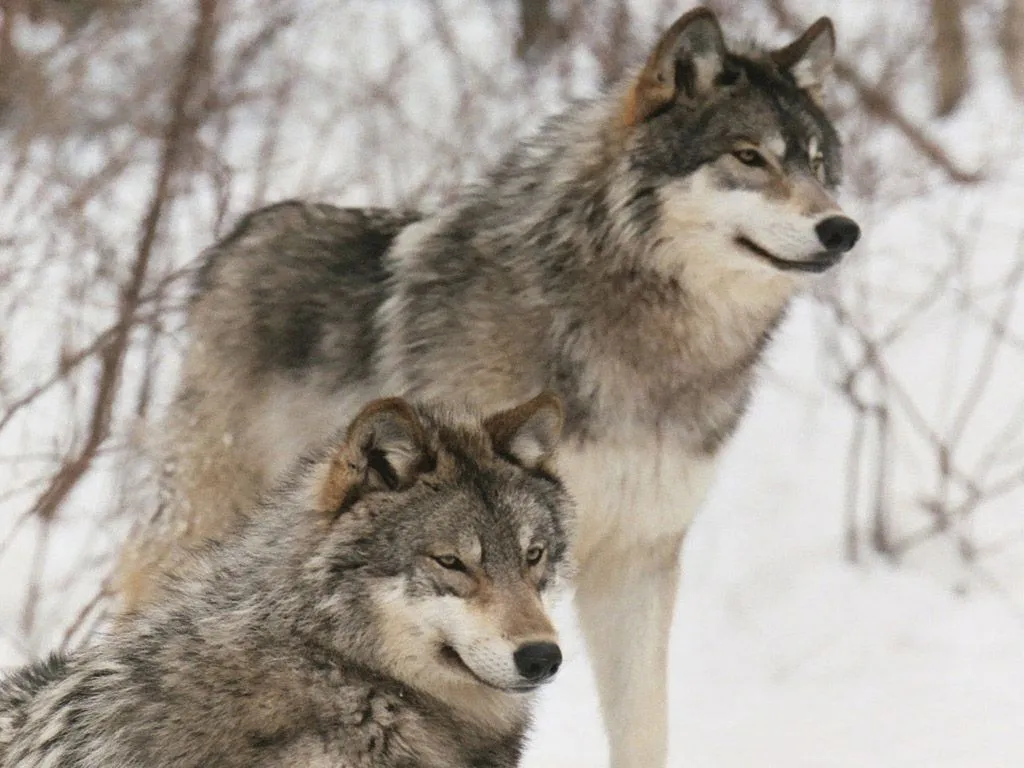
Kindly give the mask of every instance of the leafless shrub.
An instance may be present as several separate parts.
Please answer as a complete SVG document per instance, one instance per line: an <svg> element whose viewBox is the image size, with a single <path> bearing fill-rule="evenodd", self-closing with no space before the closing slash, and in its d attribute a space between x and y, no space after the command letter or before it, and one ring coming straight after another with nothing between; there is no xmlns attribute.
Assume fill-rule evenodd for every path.
<svg viewBox="0 0 1024 768"><path fill-rule="evenodd" d="M1005 61L1007 75L1016 92L1020 96L1024 96L1024 0L1008 0L1005 5L1002 21L1000 26L1001 32L999 41Z"/></svg>

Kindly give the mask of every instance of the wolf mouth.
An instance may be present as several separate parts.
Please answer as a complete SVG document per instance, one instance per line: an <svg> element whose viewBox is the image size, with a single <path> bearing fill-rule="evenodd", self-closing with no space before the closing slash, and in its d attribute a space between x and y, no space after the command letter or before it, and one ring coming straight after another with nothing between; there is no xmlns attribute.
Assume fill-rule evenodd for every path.
<svg viewBox="0 0 1024 768"><path fill-rule="evenodd" d="M786 271L798 271L814 273L822 273L839 262L844 254L840 251L824 251L818 254L813 259L802 261L786 260L776 256L744 236L737 236L734 241L742 247L781 270Z"/></svg>
<svg viewBox="0 0 1024 768"><path fill-rule="evenodd" d="M481 684L493 689L508 693L530 693L539 688L541 684L532 684L526 683L516 686L498 686L484 679L474 672L462 658L455 648L446 644L441 646L440 654L443 659L451 665L467 673L475 680Z"/></svg>

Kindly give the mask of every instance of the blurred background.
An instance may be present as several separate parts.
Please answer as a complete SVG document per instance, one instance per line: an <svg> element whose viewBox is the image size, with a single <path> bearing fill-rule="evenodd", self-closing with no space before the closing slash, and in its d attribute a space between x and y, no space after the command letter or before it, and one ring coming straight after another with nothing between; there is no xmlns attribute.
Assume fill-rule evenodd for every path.
<svg viewBox="0 0 1024 768"><path fill-rule="evenodd" d="M709 0L729 37L780 46L822 14L836 21L839 50L827 103L846 143L844 205L866 234L849 258L795 305L770 354L750 416L731 445L716 488L687 540L672 656L673 766L1024 766L1024 275L1024 0ZM89 641L109 611L108 573L117 547L154 504L154 463L145 452L174 388L190 274L199 253L251 207L297 195L348 205L441 205L568 100L594 95L640 62L660 31L693 4L680 0L4 0L0 5L0 667ZM601 766L607 763L587 660L565 608L569 664L544 701L526 766Z"/></svg>

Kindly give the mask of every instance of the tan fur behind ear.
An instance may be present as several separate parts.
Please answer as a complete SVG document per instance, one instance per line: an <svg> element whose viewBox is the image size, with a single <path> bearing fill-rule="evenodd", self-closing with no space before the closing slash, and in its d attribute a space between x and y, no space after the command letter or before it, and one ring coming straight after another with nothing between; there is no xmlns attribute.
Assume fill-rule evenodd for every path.
<svg viewBox="0 0 1024 768"><path fill-rule="evenodd" d="M363 475L362 471L353 466L347 455L349 446L343 443L320 470L316 482L319 489L315 498L315 510L325 515L332 515L342 504L351 489L361 481Z"/></svg>
<svg viewBox="0 0 1024 768"><path fill-rule="evenodd" d="M627 127L632 127L640 123L663 106L671 102L675 94L675 87L662 81L645 67L635 82L628 90L624 104L623 115L623 124Z"/></svg>

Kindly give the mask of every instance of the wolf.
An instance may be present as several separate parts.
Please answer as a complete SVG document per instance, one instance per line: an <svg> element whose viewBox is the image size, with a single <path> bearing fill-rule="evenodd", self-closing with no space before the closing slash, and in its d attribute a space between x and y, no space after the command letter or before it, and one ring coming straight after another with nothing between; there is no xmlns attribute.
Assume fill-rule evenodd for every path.
<svg viewBox="0 0 1024 768"><path fill-rule="evenodd" d="M137 611L123 618L104 642L68 656L51 658L0 680L0 765L4 768L174 768L278 766L321 768L507 768L517 766L536 690L555 675L562 658L548 610L568 571L573 514L568 494L550 467L563 416L559 400L549 393L481 420L468 412L384 398L364 406L343 437L305 458L279 489L216 541L194 550Z"/></svg>
<svg viewBox="0 0 1024 768"><path fill-rule="evenodd" d="M750 398L762 355L793 296L842 260L859 239L860 229L835 200L841 177L841 142L822 105L835 47L834 25L823 17L778 50L727 44L715 15L700 7L683 15L660 38L641 67L607 93L572 105L518 145L481 181L435 212L343 208L307 201L287 201L250 213L202 258L187 321L190 336L179 392L168 421L167 499L162 517L121 568L126 601L139 602L171 543L214 537L231 521L225 509L242 509L300 453L367 398L383 395L467 399L478 408L499 409L549 388L566 403L565 430L556 468L579 507L575 604L596 677L614 768L657 768L667 761L666 669L682 542Z"/></svg>

